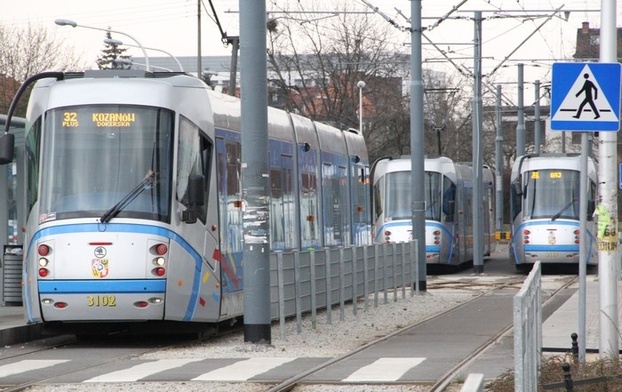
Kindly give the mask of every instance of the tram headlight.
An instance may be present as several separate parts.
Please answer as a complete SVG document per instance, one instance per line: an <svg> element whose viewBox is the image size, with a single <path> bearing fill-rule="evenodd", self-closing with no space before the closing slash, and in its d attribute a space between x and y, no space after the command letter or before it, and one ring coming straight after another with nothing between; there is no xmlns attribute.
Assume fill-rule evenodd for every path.
<svg viewBox="0 0 622 392"><path fill-rule="evenodd" d="M40 259L39 257L38 263L40 267L46 267L49 263L48 259L41 257Z"/></svg>
<svg viewBox="0 0 622 392"><path fill-rule="evenodd" d="M166 261L164 257L158 257L154 259L154 264L161 267L164 266L165 262Z"/></svg>

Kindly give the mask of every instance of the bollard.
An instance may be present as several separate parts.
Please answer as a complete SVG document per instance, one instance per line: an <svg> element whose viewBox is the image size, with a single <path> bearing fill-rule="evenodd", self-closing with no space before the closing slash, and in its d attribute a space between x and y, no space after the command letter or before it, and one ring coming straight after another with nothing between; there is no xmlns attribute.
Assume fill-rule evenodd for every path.
<svg viewBox="0 0 622 392"><path fill-rule="evenodd" d="M578 337L577 333L573 333L571 334L572 344L572 354L575 361L578 359L578 354L579 350L578 343Z"/></svg>
<svg viewBox="0 0 622 392"><path fill-rule="evenodd" d="M570 369L571 369L571 365L566 362L562 363L562 368L564 372L564 383L566 390L566 392L572 392L573 390L573 386L572 377Z"/></svg>

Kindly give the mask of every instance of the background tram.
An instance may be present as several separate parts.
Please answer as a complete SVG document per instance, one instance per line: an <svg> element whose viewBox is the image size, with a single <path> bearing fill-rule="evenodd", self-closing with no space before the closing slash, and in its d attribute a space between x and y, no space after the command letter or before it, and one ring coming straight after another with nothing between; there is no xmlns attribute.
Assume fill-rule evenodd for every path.
<svg viewBox="0 0 622 392"><path fill-rule="evenodd" d="M510 258L518 269L530 269L532 264L537 260L544 264L549 263L579 263L580 235L579 229L580 219L579 209L581 197L587 197L588 210L587 215L588 265L597 265L597 254L593 215L597 196L597 173L593 160L588 157L587 189L580 190L580 154L533 154L519 157L513 165L511 177L511 197L510 206L512 225L511 229Z"/></svg>
<svg viewBox="0 0 622 392"><path fill-rule="evenodd" d="M361 134L353 130L344 131L275 109L268 110L270 204L269 223L265 213L250 210L244 203L241 169L241 111L239 99L213 92L201 80L184 74L105 70L80 73L49 72L28 79L17 96L36 81L28 103L25 158L27 195L24 252L24 309L29 323L68 325L87 333L109 323L135 326L141 322L173 322L172 331L239 317L243 314L243 242L270 242L271 250L289 250L371 244L367 147ZM1 163L7 163L14 146L0 145Z"/></svg>
<svg viewBox="0 0 622 392"><path fill-rule="evenodd" d="M456 266L473 260L473 186L472 165L457 163L446 157L425 158L424 168L425 218L426 258L428 264L440 264ZM412 212L411 157L394 158L381 158L372 166L374 242L378 243L395 242L406 242L412 240ZM482 224L484 255L488 255L495 250L493 194L494 190L494 176L490 167L484 166L482 173L482 200L478 201L482 215Z"/></svg>

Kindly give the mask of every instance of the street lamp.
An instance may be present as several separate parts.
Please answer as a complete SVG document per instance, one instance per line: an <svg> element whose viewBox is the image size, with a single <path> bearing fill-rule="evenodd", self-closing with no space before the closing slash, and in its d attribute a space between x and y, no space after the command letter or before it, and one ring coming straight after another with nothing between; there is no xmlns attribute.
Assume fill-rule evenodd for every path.
<svg viewBox="0 0 622 392"><path fill-rule="evenodd" d="M183 68L181 64L177 58L170 53L165 51L161 49L146 47L141 47L137 45L127 44L122 41L114 39L105 39L104 41L106 44L120 46L125 45L130 47L141 48L141 49L157 51L164 53L172 58L177 64L181 72L184 72Z"/></svg>
<svg viewBox="0 0 622 392"><path fill-rule="evenodd" d="M356 84L359 89L359 130L362 135L363 129L363 103L362 96L363 98L362 90L366 87L366 83L364 81L360 81Z"/></svg>
<svg viewBox="0 0 622 392"><path fill-rule="evenodd" d="M106 29L95 27L83 25L78 25L76 21L65 19L57 19L54 21L56 25L63 26L79 27L96 30L114 33L124 35L128 37L134 41L143 52L145 59L145 67L148 72L150 70L148 57L144 47L140 43L138 40L126 33L109 29Z"/></svg>
<svg viewBox="0 0 622 392"><path fill-rule="evenodd" d="M128 59L119 58L109 61L115 65L120 65L129 66L128 70L129 69L134 65L139 65L145 67L146 65L147 64L138 63ZM152 69L159 69L170 72L174 72L171 69L163 67L152 65L151 66Z"/></svg>

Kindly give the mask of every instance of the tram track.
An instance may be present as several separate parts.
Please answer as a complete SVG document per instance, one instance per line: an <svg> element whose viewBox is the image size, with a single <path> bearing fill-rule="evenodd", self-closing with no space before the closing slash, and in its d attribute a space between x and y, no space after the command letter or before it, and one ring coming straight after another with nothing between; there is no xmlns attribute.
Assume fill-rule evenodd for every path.
<svg viewBox="0 0 622 392"><path fill-rule="evenodd" d="M52 376L35 379L22 383L4 386L0 380L0 392L20 392L36 385L44 385L60 377L92 369L100 368L113 363L134 358L163 350L179 348L189 345L189 339L170 336L157 340L166 344L153 344L145 337L139 337L138 343L134 341L135 337L128 335L108 336L96 343L95 338L86 341L71 334L64 334L26 342L13 354L5 354L0 352L0 361L14 360L31 355L39 355L49 352L62 349L100 349L110 345L130 346L139 345L135 350L125 355L116 356L106 360L83 366L73 367L69 370L57 372ZM195 339L190 339L190 345L202 340L224 338L240 333L243 329L240 323L226 322L217 331L203 337ZM147 348L141 348L140 345L143 340L147 340ZM79 388L79 384L75 384L75 388Z"/></svg>
<svg viewBox="0 0 622 392"><path fill-rule="evenodd" d="M399 299L395 302L399 310L403 310L407 307L414 306L425 298L432 299L453 291L460 292L471 292L475 293L469 300L447 308L441 312L432 314L408 325L404 324L397 329L382 334L378 334L376 338L369 338L366 343L343 354L328 358L321 362L317 361L306 367L299 367L296 375L292 372L285 374L283 378L266 378L262 380L248 380L247 383L259 382L264 385L258 389L241 389L245 383L231 383L231 391L245 390L250 391L293 391L302 390L306 391L323 390L332 386L343 388L354 387L361 384L342 382L338 379L330 381L316 381L314 377L332 367L348 367L343 365L347 361L352 359L357 355L374 348L415 327L434 322L439 323L441 319L451 312L467 307L476 301L497 296L501 298L510 298L520 287L525 276L510 275L506 274L504 276L494 277L449 276L445 275L439 279L430 277L428 292L421 296L421 300L417 301L418 294L414 294L415 300L400 304ZM184 358L185 354L191 356L196 354L182 353L178 351L186 346L200 348L196 340L189 344L187 339L183 342L177 341L167 345L161 345L141 350L137 350L130 354L117 356L113 358L104 358L96 364L85 364L81 366L75 366L70 370L55 373L54 376L31 379L26 382L10 385L0 386L0 391L4 392L24 390L33 385L38 385L36 391L47 391L45 385L57 385L64 374L70 375L75 379L92 377L82 376L87 370L97 368L103 371L115 362L131 360L134 364L143 361L156 361L160 358ZM420 382L404 380L382 384L395 389L387 389L394 391L400 390L402 386L411 390L424 391L443 391L452 381L464 375L464 371L484 353L486 349L494 345L505 336L513 328L510 323L497 328L494 333L487 333L487 340L473 349L461 360L445 371L441 369L438 377L435 372L435 380L431 377ZM576 282L576 276L563 277L555 277L544 284L543 291L544 305L548 304L555 296ZM79 383L65 385L73 391L90 391L96 385ZM161 382L166 382L162 378L160 383L147 380L140 382L145 389L130 389L133 391L158 389ZM224 332L228 336L233 336L233 340L241 340L240 328ZM239 343L231 352L235 355L221 358L230 358L244 356L239 354L247 351L237 350L241 347ZM205 388L209 388L210 383L202 383L191 386L189 390L199 390L201 385ZM272 349L276 356L291 356L292 352L287 353ZM413 355L420 356L420 346L413 346ZM99 384L104 389L119 390L109 384ZM94 345L93 348L100 348L104 349L103 345ZM15 358L27 352L22 352L12 356ZM72 347L79 347L79 342L74 342ZM318 356L314 354L308 353L301 356ZM343 324L342 328L347 329L349 324ZM308 340L306 344L313 345L313 341ZM147 356L150 352L158 355ZM121 344L118 348L127 348ZM217 341L211 338L207 341ZM412 335L415 339L417 334L411 334ZM53 350L51 344L48 349ZM211 358L209 354L204 358ZM0 359L9 358L1 356ZM389 292L389 297L394 296ZM166 352L165 357L161 354Z"/></svg>
<svg viewBox="0 0 622 392"><path fill-rule="evenodd" d="M486 342L478 348L462 361L446 372L435 384L430 387L430 392L444 392L447 387L456 377L464 372L473 362L477 360L480 355L493 345L503 336L513 331L513 323L506 327L497 334L493 336ZM566 289L573 284L577 282L578 277L575 276L570 278L558 288L553 291L542 304L543 307L554 300L554 296Z"/></svg>
<svg viewBox="0 0 622 392"><path fill-rule="evenodd" d="M408 330L435 319L440 318L454 311L458 308L466 306L484 296L491 295L495 292L509 288L519 289L524 279L516 278L501 283L461 282L456 281L448 282L438 282L431 284L429 288L454 288L479 290L486 289L471 300L432 316L428 318L406 326L392 333L377 339L341 356L332 359L313 368L300 373L268 389L269 392L283 392L296 391L298 387L320 386L322 384L304 381L310 376L328 368L335 366L372 347L379 345ZM497 343L499 339L511 332L513 327L512 322L502 328L455 365L450 368L432 384L428 381L416 384L405 383L409 386L420 386L423 390L431 392L439 392L446 391L449 385L459 376L489 348ZM556 295L566 289L577 281L577 276L567 278L560 286L548 292L548 296L542 305L545 306L551 302ZM341 384L335 381L330 385L352 385L350 384ZM405 385L401 381L399 385Z"/></svg>

